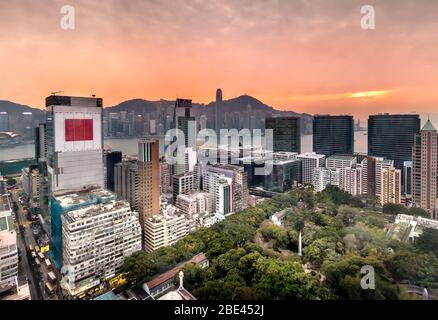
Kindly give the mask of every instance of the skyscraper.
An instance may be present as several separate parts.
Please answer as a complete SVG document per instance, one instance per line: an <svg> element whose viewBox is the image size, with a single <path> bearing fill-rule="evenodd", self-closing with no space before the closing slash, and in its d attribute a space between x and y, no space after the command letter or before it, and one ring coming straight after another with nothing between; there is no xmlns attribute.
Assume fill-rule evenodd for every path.
<svg viewBox="0 0 438 320"><path fill-rule="evenodd" d="M122 160L122 152L118 151L109 151L105 156L106 178L106 188L114 192L115 191L114 180L114 174L115 164L120 163Z"/></svg>
<svg viewBox="0 0 438 320"><path fill-rule="evenodd" d="M414 146L412 150L412 190L413 202L416 206L428 211L433 219L437 218L436 212L437 188L437 132L429 119L421 130L420 134L415 135Z"/></svg>
<svg viewBox="0 0 438 320"><path fill-rule="evenodd" d="M47 124L43 123L38 125L35 129L35 157L37 161L42 158L46 157L47 150L46 133L46 125Z"/></svg>
<svg viewBox="0 0 438 320"><path fill-rule="evenodd" d="M47 165L49 184L52 192L64 189L74 189L81 188L86 185L95 185L104 186L103 140L102 127L102 111L103 103L101 98L61 96L52 95L46 98L46 119Z"/></svg>
<svg viewBox="0 0 438 320"><path fill-rule="evenodd" d="M276 152L284 151L289 152L294 152L301 153L301 145L300 122L300 118L296 117L277 117L273 118L266 118L265 127L267 129L273 129L273 151Z"/></svg>
<svg viewBox="0 0 438 320"><path fill-rule="evenodd" d="M195 117L191 115L192 104L192 100L186 99L177 99L175 104L174 117L174 122L177 129L181 130L184 135L184 139L185 147L187 148L196 146L196 141L189 141L189 128L196 130L196 121ZM177 175L185 172L186 167L185 162L185 158L177 160L173 167L173 174ZM192 132L193 139L195 136L194 132Z"/></svg>
<svg viewBox="0 0 438 320"><path fill-rule="evenodd" d="M160 190L159 147L159 143L157 140L141 139L138 143L138 189L137 206L139 213L140 222L144 232L144 224L147 219L148 218L160 213ZM143 239L145 242L145 237L143 233Z"/></svg>
<svg viewBox="0 0 438 320"><path fill-rule="evenodd" d="M215 130L219 135L219 132L222 127L222 91L219 87L216 92L216 96L215 113Z"/></svg>
<svg viewBox="0 0 438 320"><path fill-rule="evenodd" d="M394 160L394 166L398 169L402 170L404 161L411 161L412 153L412 148L414 144L414 135L419 133L420 127L420 120L419 115L413 114L412 115L396 114L392 115L388 114L379 114L377 115L371 115L368 120L368 155L373 156L382 157Z"/></svg>
<svg viewBox="0 0 438 320"><path fill-rule="evenodd" d="M319 154L323 154L328 157L336 153L354 153L354 121L352 116L346 115L333 116L327 115L315 115L313 122L313 151Z"/></svg>
<svg viewBox="0 0 438 320"><path fill-rule="evenodd" d="M192 100L186 99L177 99L175 104L174 119L176 128L181 130L184 134L185 144L187 148L189 145L189 134L188 136L189 124L190 122L194 122L195 126L194 127L196 130L196 120L191 111L192 109Z"/></svg>

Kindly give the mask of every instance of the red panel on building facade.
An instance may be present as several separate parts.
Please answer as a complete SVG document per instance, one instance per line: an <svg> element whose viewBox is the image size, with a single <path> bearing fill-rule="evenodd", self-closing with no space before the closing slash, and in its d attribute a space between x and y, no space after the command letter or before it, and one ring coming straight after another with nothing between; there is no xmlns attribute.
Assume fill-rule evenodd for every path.
<svg viewBox="0 0 438 320"><path fill-rule="evenodd" d="M88 141L93 140L93 119L65 119L65 141Z"/></svg>

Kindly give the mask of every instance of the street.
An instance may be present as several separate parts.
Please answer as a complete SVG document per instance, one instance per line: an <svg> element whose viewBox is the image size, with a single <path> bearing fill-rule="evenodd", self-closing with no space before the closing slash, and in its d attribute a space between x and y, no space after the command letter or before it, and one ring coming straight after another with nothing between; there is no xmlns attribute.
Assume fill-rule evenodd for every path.
<svg viewBox="0 0 438 320"><path fill-rule="evenodd" d="M11 192L11 202L15 202L18 207L16 214L16 222L18 226L17 233L17 243L20 253L20 257L19 272L24 273L29 282L29 286L32 300L44 300L49 298L44 289L44 280L40 277L41 271L35 264L34 260L31 255L29 249L29 244L34 248L37 244L34 237L25 213L21 204L20 204L18 192L21 189L14 188Z"/></svg>

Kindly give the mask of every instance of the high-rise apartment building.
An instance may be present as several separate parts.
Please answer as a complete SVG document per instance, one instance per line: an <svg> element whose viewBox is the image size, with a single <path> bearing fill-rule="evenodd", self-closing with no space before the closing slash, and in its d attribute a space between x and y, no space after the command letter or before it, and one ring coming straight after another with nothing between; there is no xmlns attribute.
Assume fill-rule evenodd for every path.
<svg viewBox="0 0 438 320"><path fill-rule="evenodd" d="M63 233L62 216L71 211L75 211L83 208L87 208L104 203L108 203L116 200L116 195L110 191L102 189L97 186L88 186L88 187L75 190L62 190L53 193L50 200L50 219L51 223L50 244L50 256L56 268L60 270L63 265Z"/></svg>
<svg viewBox="0 0 438 320"><path fill-rule="evenodd" d="M46 130L46 125L47 124L43 123L38 125L35 129L35 157L37 161L40 159L45 159L46 157L47 151Z"/></svg>
<svg viewBox="0 0 438 320"><path fill-rule="evenodd" d="M51 192L66 189L73 189L80 188L86 185L95 185L104 186L103 136L102 131L102 111L103 103L101 98L60 96L53 95L46 98L46 130L47 152L47 168L50 187Z"/></svg>
<svg viewBox="0 0 438 320"><path fill-rule="evenodd" d="M231 178L227 178L223 176L218 178L217 182L215 184L215 192L214 196L215 198L216 212L224 215L230 213L234 211L233 204L233 183Z"/></svg>
<svg viewBox="0 0 438 320"><path fill-rule="evenodd" d="M124 260L133 253L141 250L141 230L137 212L132 211L127 201L113 199L106 202L95 203L68 211L61 216L62 226L62 259L63 265L72 268L64 279L69 294L74 296L92 287L100 285L102 281L107 281L122 271ZM69 205L74 206L75 194L70 194L70 199L64 198L63 201L70 201Z"/></svg>
<svg viewBox="0 0 438 320"><path fill-rule="evenodd" d="M413 204L429 212L433 220L437 218L436 210L437 190L437 155L438 151L437 146L437 132L429 119L419 133L415 137L412 155L412 188Z"/></svg>
<svg viewBox="0 0 438 320"><path fill-rule="evenodd" d="M168 162L164 161L163 160L160 164L160 185L161 193L167 193L172 191L171 187L172 181L171 170L171 166Z"/></svg>
<svg viewBox="0 0 438 320"><path fill-rule="evenodd" d="M357 158L353 156L335 155L331 155L333 156L328 157L326 161L326 165L327 169L336 170L334 169L339 169L340 171L340 183L339 188L344 190L345 178L345 170L346 168L350 168L356 165L357 163Z"/></svg>
<svg viewBox="0 0 438 320"><path fill-rule="evenodd" d="M213 203L212 202L212 198L210 193L202 192L196 192L198 193L184 194L179 194L177 197L175 206L178 208L180 213L185 215L186 217L191 218L196 215L209 213L212 212Z"/></svg>
<svg viewBox="0 0 438 320"><path fill-rule="evenodd" d="M187 194L193 191L194 189L194 174L192 173L184 173L186 174L175 175L172 177L173 199L173 203L177 202L176 201L177 196L181 194Z"/></svg>
<svg viewBox="0 0 438 320"><path fill-rule="evenodd" d="M139 214L140 222L144 231L145 226L144 224L147 218L160 213L160 183L159 152L159 144L158 140L142 139L138 141L138 184L137 207Z"/></svg>
<svg viewBox="0 0 438 320"><path fill-rule="evenodd" d="M273 129L273 150L271 151L278 152L283 151L288 152L292 152L301 153L301 139L300 122L300 118L296 117L276 117L272 118L266 118L265 123L265 129Z"/></svg>
<svg viewBox="0 0 438 320"><path fill-rule="evenodd" d="M340 185L340 178L341 176L340 169L329 169L322 167L318 167L320 168L315 168L313 176L313 185L316 192L321 192L328 186L326 185L331 185L339 187Z"/></svg>
<svg viewBox="0 0 438 320"><path fill-rule="evenodd" d="M151 252L163 247L171 246L179 240L187 235L188 235L190 228L188 219L183 214L176 214L174 215L155 215L146 219L144 225L144 248L147 252Z"/></svg>
<svg viewBox="0 0 438 320"><path fill-rule="evenodd" d="M401 196L401 170L392 167L388 168L381 169L381 184L380 203L382 206L389 203L396 204L400 204Z"/></svg>
<svg viewBox="0 0 438 320"><path fill-rule="evenodd" d="M339 115L335 116L327 115L315 115L313 122L313 151L318 154L323 154L328 157L337 153L354 153L354 121L352 116L346 115Z"/></svg>
<svg viewBox="0 0 438 320"><path fill-rule="evenodd" d="M137 161L133 160L129 161L123 161L114 165L114 181L115 191L116 195L122 199L127 200L131 205L131 207L137 210L138 194L138 168Z"/></svg>
<svg viewBox="0 0 438 320"><path fill-rule="evenodd" d="M313 176L314 170L315 168L324 167L326 163L326 159L325 155L319 154L314 153L316 152L310 152L312 153L299 154L296 158L302 161L302 183L305 185L312 185L313 181Z"/></svg>
<svg viewBox="0 0 438 320"><path fill-rule="evenodd" d="M219 177L225 177L231 179L232 201L232 212L239 211L247 206L249 199L248 183L247 178L247 174L243 167L227 164L218 164L214 165L205 165L202 171L203 179L203 190L207 192L214 192L215 185L217 182Z"/></svg>
<svg viewBox="0 0 438 320"><path fill-rule="evenodd" d="M356 164L351 167L346 167L344 172L344 176L343 189L347 192L354 196L359 196L362 194L362 190L363 182L362 184L363 176L363 169L361 165Z"/></svg>
<svg viewBox="0 0 438 320"><path fill-rule="evenodd" d="M15 224L13 220L11 206L9 199L6 195L0 195L0 292L7 290L15 285L18 272L18 260L17 237L15 229Z"/></svg>

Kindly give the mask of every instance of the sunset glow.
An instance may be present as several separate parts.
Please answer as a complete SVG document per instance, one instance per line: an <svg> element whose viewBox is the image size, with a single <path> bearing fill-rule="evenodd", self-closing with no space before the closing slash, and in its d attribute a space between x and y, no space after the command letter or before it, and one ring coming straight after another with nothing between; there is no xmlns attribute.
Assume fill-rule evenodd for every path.
<svg viewBox="0 0 438 320"><path fill-rule="evenodd" d="M438 44L436 40L438 8L433 1L421 1L421 6L407 1L367 1L376 7L376 30L363 30L360 26L362 1L225 1L154 1L132 0L87 1L76 0L69 3L76 8L76 30L64 30L60 28L60 8L65 1L41 1L21 0L1 4L0 19L1 34L0 71L3 80L0 89L0 98L42 108L44 97L56 90L62 90L65 94L102 96L107 107L128 99L139 98L150 100L190 97L196 102L206 103L213 101L216 88L222 88L226 100L246 93L278 109L312 113L350 113L365 119L368 114L378 112L408 112L433 113L438 103Z"/></svg>

